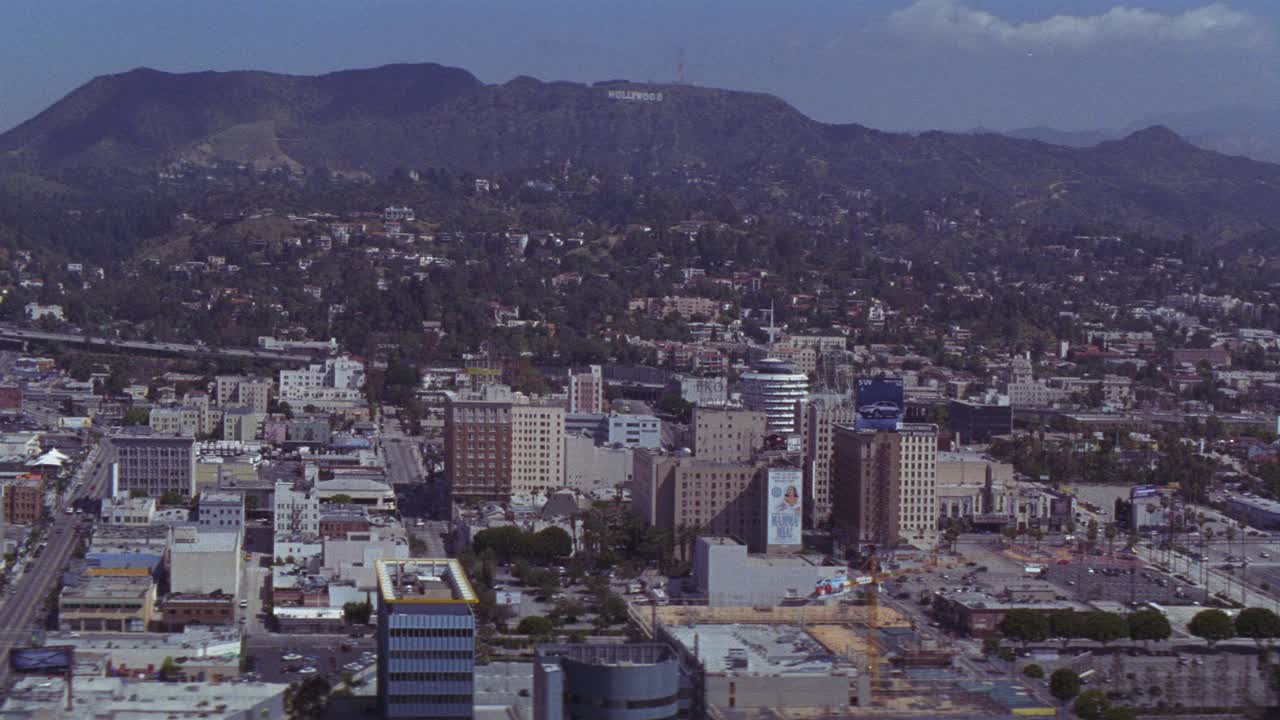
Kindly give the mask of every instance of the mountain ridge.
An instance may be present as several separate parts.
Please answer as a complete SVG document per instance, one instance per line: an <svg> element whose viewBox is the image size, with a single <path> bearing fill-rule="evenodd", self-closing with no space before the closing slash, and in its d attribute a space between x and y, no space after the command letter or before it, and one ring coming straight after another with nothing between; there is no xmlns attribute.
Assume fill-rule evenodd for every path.
<svg viewBox="0 0 1280 720"><path fill-rule="evenodd" d="M1105 218L1133 227L1173 233L1195 232L1221 238L1280 228L1280 166L1214 153L1192 145L1171 130L1157 126L1088 147L1069 147L987 133L890 134L854 123L827 124L812 120L776 96L686 85L660 85L614 80L591 84L518 77L501 84L484 84L465 70L431 63L390 65L307 76L250 71L171 73L145 68L95 78L0 138L0 172L63 177L85 171L148 174L176 161L245 163L256 166L386 173L398 167L435 167L473 173L523 172L571 162L602 171L651 175L681 168L717 177L841 185L918 198L972 193L1028 219L1065 225ZM617 89L639 91L633 95L610 96Z"/></svg>

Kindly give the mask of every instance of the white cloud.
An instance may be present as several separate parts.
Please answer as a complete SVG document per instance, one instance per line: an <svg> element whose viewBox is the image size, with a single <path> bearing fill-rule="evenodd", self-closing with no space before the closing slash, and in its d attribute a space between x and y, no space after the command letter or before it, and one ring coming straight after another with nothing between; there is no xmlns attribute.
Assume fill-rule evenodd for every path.
<svg viewBox="0 0 1280 720"><path fill-rule="evenodd" d="M1116 6L1104 13L1090 16L1058 15L1034 22L1011 22L984 11L973 9L959 0L918 0L909 6L889 15L889 28L900 34L972 48L997 47L1032 50L1038 48L1086 49L1098 46L1137 43L1166 45L1190 45L1219 44L1239 47L1265 45L1269 39L1263 24L1255 17L1216 2L1178 14L1167 14L1139 8Z"/></svg>

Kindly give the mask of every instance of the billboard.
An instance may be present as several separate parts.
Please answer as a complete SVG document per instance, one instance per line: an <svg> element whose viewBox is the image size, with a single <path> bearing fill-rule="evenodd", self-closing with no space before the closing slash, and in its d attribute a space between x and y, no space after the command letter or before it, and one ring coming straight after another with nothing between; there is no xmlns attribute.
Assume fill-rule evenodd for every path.
<svg viewBox="0 0 1280 720"><path fill-rule="evenodd" d="M1131 488L1130 495L1130 500L1157 496L1159 493L1159 487L1154 485L1139 485Z"/></svg>
<svg viewBox="0 0 1280 720"><path fill-rule="evenodd" d="M792 546L799 547L802 543L802 473L799 469L783 468L769 468L767 476L766 493L766 545L771 546Z"/></svg>
<svg viewBox="0 0 1280 720"><path fill-rule="evenodd" d="M854 424L857 429L896 429L903 420L905 406L903 381L899 378L858 378L856 382L856 403L857 417Z"/></svg>
<svg viewBox="0 0 1280 720"><path fill-rule="evenodd" d="M10 666L14 673L53 674L70 672L73 665L73 654L74 646L51 646L49 647L37 647L15 648L10 651Z"/></svg>

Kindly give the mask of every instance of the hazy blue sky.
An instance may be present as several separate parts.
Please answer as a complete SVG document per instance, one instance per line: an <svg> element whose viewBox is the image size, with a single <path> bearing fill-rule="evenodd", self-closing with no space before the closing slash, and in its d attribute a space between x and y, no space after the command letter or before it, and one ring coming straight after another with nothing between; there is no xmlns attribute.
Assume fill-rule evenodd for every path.
<svg viewBox="0 0 1280 720"><path fill-rule="evenodd" d="M774 93L818 119L897 129L988 127L1002 129L1041 124L1070 129L1125 126L1161 114L1240 105L1275 106L1280 97L1278 25L1280 5L1276 0L1151 0L1122 4L1101 0L674 0L362 0L220 0L45 0L6 4L0 11L0 129L19 123L94 76L145 66L171 71L257 69L306 74L389 63L430 61L466 68L486 82L504 82L517 75L583 81L622 78L665 82L674 79L678 54L683 47L687 80L697 84Z"/></svg>

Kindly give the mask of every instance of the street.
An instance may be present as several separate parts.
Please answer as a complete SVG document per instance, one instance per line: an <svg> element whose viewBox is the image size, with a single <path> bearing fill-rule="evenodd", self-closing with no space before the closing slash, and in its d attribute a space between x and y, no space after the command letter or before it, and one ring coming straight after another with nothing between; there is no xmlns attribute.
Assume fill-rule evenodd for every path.
<svg viewBox="0 0 1280 720"><path fill-rule="evenodd" d="M6 595L0 613L0 688L8 687L9 653L12 648L30 643L33 630L41 628L48 609L45 602L51 590L56 587L76 545L82 516L65 514L61 506L49 509L50 520L46 536L47 546L27 564L25 572L13 582L13 587ZM107 486L103 481L104 473L109 475L109 463L102 461L111 451L102 447L109 443L104 439L98 447L92 450L69 484L72 503L85 499L101 498Z"/></svg>

